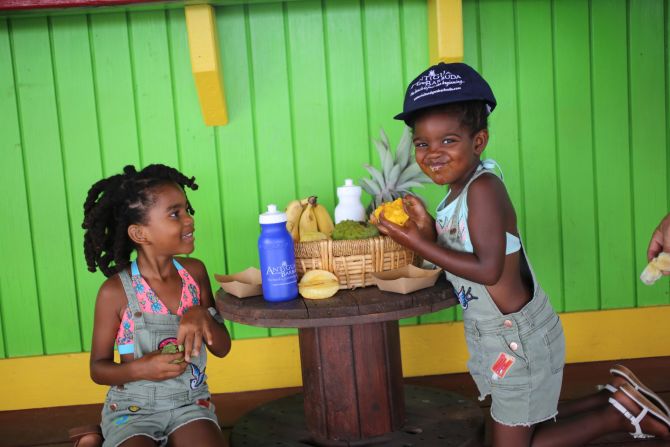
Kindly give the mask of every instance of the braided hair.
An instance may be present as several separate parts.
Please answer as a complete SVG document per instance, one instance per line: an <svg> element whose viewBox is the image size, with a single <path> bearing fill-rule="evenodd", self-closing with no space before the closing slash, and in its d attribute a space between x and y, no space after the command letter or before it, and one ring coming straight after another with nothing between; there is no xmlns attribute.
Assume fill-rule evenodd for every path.
<svg viewBox="0 0 670 447"><path fill-rule="evenodd" d="M176 169L162 164L151 164L138 172L132 164L125 166L122 174L114 175L96 182L89 190L84 205L84 220L81 227L85 230L84 239L84 249L88 270L94 273L98 267L105 276L109 277L130 265L130 254L136 247L126 231L131 224L145 224L147 212L155 202L155 189L165 184L176 183L184 190L186 186L195 191L199 186L195 183L195 177L188 178ZM194 211L187 199L187 211L194 215Z"/></svg>

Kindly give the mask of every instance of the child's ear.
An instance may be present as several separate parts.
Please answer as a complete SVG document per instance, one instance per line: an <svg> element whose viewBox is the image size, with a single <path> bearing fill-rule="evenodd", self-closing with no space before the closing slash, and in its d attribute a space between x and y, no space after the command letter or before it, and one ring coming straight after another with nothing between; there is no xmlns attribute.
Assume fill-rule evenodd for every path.
<svg viewBox="0 0 670 447"><path fill-rule="evenodd" d="M143 245L147 243L147 239L145 234L144 229L141 225L132 224L127 228L128 235L133 242L137 245Z"/></svg>
<svg viewBox="0 0 670 447"><path fill-rule="evenodd" d="M488 143L489 138L489 134L487 129L483 129L475 134L474 139L474 147L476 155L481 155Z"/></svg>

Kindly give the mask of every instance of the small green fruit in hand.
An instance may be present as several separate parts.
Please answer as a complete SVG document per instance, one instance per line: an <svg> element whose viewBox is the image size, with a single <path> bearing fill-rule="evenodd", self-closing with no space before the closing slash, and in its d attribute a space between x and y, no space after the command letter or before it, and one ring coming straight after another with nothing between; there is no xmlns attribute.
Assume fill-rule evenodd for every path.
<svg viewBox="0 0 670 447"><path fill-rule="evenodd" d="M184 346L182 345L177 345L171 342L165 345L161 350L161 354L170 354L183 353L184 351ZM170 362L176 364L184 362L184 357L173 360L174 361Z"/></svg>

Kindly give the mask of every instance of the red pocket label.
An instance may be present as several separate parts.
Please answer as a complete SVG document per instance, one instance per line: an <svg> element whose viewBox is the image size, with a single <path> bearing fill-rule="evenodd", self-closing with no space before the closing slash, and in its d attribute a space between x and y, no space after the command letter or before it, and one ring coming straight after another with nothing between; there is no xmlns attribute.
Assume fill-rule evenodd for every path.
<svg viewBox="0 0 670 447"><path fill-rule="evenodd" d="M503 352L501 352L491 367L493 374L492 378L495 380L502 379L507 373L516 360L514 357Z"/></svg>

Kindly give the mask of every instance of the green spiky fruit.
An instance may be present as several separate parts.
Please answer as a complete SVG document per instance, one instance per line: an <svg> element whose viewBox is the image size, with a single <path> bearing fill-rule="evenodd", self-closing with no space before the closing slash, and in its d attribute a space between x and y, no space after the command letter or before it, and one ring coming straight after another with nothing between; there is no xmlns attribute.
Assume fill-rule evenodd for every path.
<svg viewBox="0 0 670 447"><path fill-rule="evenodd" d="M396 149L394 157L390 149L390 144L388 138L383 129L380 130L381 138L375 141L375 145L380 158L382 168L381 172L370 165L363 165L370 174L371 178L360 179L360 186L373 198L367 209L368 214L385 202L390 202L410 192L410 188L422 186L423 183L430 183L431 179L423 173L412 156L412 139L410 129L406 127Z"/></svg>
<svg viewBox="0 0 670 447"><path fill-rule="evenodd" d="M332 235L332 240L346 240L363 239L378 236L379 232L376 226L367 223L363 223L351 220L344 220L335 225Z"/></svg>

